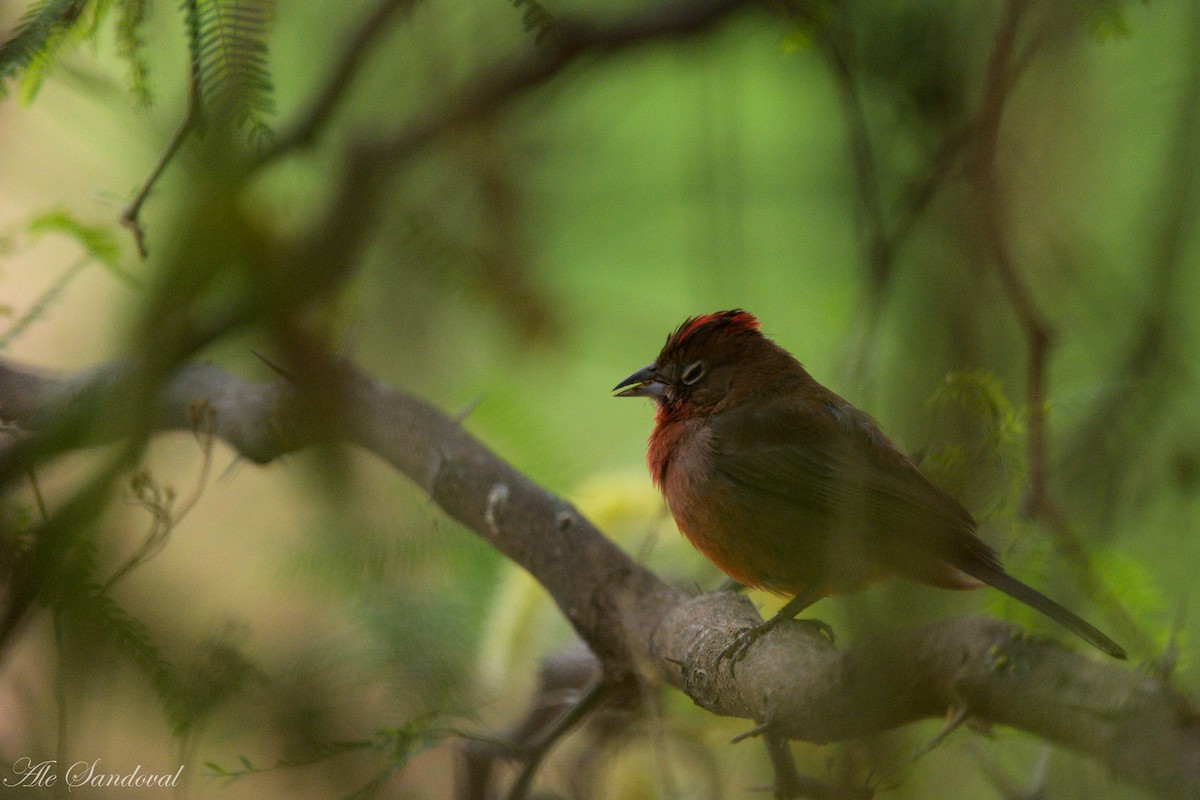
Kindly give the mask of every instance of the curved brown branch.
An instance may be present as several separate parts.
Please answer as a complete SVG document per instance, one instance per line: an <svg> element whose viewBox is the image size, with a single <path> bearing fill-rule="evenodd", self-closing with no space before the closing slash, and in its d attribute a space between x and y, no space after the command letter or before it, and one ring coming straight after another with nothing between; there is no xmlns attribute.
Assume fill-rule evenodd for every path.
<svg viewBox="0 0 1200 800"><path fill-rule="evenodd" d="M983 237L991 253L993 265L1026 338L1028 355L1026 389L1026 403L1028 410L1029 504L1032 515L1042 514L1051 504L1047 484L1045 405L1046 363L1053 343L1053 333L1018 267L1011 258L1007 241L1009 226L1008 210L999 181L997 158L1001 124L1005 107L1018 75L1012 61L1022 20L1028 7L1027 0L1009 0L1005 7L987 67L975 134L975 158L972 164L973 185L978 199Z"/></svg>
<svg viewBox="0 0 1200 800"><path fill-rule="evenodd" d="M977 718L1026 730L1095 758L1127 780L1169 798L1200 797L1200 716L1187 699L1155 679L1027 638L1007 623L976 617L954 619L866 640L842 652L804 624L784 625L761 640L732 675L718 657L737 631L760 619L747 599L724 592L689 598L665 584L608 541L568 503L546 492L489 450L451 418L418 399L374 381L345 364L340 376L349 429L343 435L381 458L421 486L440 507L537 577L600 660L610 680L635 675L675 685L710 712L768 722L775 733L813 742L826 742L873 733L964 706ZM261 462L327 434L304 428L288 385L247 383L210 365L189 365L167 382L156 411L155 429L190 429L189 410L200 401L214 409L213 432L248 458ZM74 377L46 377L0 361L0 403L5 423L29 427L50 419L82 390L114 384L111 371L98 370Z"/></svg>
<svg viewBox="0 0 1200 800"><path fill-rule="evenodd" d="M1007 101L1022 70L1031 60L1035 45L1031 45L1018 57L1014 57L1022 23L1029 6L1028 0L1009 0L1005 6L986 71L980 110L975 129L975 151L971 169L983 238L990 252L992 264L1025 337L1027 354L1026 369L1027 447L1030 474L1027 500L1028 514L1044 523L1053 536L1058 552L1064 556L1086 595L1100 606L1119 627L1123 636L1136 640L1135 652L1150 653L1156 648L1153 641L1094 570L1085 543L1051 491L1047 423L1047 367L1054 345L1054 331L1010 251L1008 240L1010 227L1009 210L1000 182L997 161L1001 125Z"/></svg>
<svg viewBox="0 0 1200 800"><path fill-rule="evenodd" d="M345 97L350 86L361 69L374 46L388 30L392 18L413 8L419 0L379 0L349 38L341 50L342 55L327 81L313 97L308 107L274 143L260 155L256 166L264 165L297 149L305 147L312 143L328 123Z"/></svg>

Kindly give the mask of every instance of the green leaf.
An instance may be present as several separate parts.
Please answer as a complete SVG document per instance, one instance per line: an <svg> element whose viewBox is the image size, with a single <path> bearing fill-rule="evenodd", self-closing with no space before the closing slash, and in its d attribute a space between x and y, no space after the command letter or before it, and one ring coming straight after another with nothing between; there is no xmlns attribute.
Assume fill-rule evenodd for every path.
<svg viewBox="0 0 1200 800"><path fill-rule="evenodd" d="M29 232L39 236L51 232L60 233L77 241L92 258L107 265L115 264L119 256L119 248L112 233L108 229L87 225L78 220L62 209L53 209L37 216L29 224Z"/></svg>
<svg viewBox="0 0 1200 800"><path fill-rule="evenodd" d="M120 248L112 228L89 225L79 220L63 209L52 209L34 218L29 225L29 232L37 236L53 233L61 234L76 241L84 250L89 257L102 265L113 275L132 287L140 287L138 279L119 265Z"/></svg>

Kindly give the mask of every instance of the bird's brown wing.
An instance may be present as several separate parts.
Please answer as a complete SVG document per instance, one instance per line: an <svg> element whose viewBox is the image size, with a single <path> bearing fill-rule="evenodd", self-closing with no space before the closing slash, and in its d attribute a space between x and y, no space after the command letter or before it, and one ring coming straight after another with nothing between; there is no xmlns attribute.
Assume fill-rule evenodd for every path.
<svg viewBox="0 0 1200 800"><path fill-rule="evenodd" d="M756 410L741 409L710 417L712 465L720 480L736 485L745 499L745 517L757 520L775 540L790 536L807 543L789 546L776 540L773 552L798 557L788 565L799 572L808 566L799 559L825 556L825 576L809 575L807 580L832 592L854 588L855 575L871 575L846 560L872 559L883 574L889 572L951 588L970 586L955 580L965 574L996 588L1042 612L1104 652L1122 660L1128 656L1116 642L1071 611L1004 572L994 551L975 535L975 521L957 501L924 478L914 464L898 451L870 418L831 393L820 399L800 401L785 399L759 404ZM825 531L815 532L795 529L798 521L827 526Z"/></svg>
<svg viewBox="0 0 1200 800"><path fill-rule="evenodd" d="M870 417L831 393L810 399L783 398L711 416L713 469L725 479L737 483L752 496L762 518L792 521L799 519L828 528L821 535L834 537L831 546L841 548L848 558L875 560L887 571L944 586L969 585L960 580L959 571L981 562L999 567L995 553L975 535L976 521L954 498L928 481L911 461L895 448ZM815 531L779 531L778 535L811 536Z"/></svg>

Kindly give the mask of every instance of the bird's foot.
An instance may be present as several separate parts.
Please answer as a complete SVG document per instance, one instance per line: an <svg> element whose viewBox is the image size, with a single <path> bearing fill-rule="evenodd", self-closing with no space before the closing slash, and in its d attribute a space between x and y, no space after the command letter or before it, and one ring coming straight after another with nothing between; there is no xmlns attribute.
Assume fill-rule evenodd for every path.
<svg viewBox="0 0 1200 800"><path fill-rule="evenodd" d="M745 656L751 645L776 626L777 622L774 618L760 624L738 631L731 642L720 653L717 660L718 668L723 661L729 661L731 674L736 674L736 666Z"/></svg>
<svg viewBox="0 0 1200 800"><path fill-rule="evenodd" d="M736 665L744 659L750 647L772 629L788 618L776 616L758 625L743 629L736 634L732 642L724 648L718 657L718 667L722 661L729 661L731 674L736 674ZM794 621L807 627L812 628L817 635L825 636L832 645L835 641L835 634L830 624L818 619L803 619Z"/></svg>

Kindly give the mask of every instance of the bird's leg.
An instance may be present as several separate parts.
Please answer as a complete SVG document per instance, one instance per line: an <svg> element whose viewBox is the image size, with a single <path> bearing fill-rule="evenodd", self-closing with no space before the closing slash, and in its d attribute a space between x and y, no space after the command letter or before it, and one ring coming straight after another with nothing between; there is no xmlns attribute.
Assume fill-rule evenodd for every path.
<svg viewBox="0 0 1200 800"><path fill-rule="evenodd" d="M817 589L811 589L794 597L779 610L774 616L758 625L739 631L732 642L724 649L718 658L718 662L728 659L731 663L731 670L735 669L737 663L743 659L750 646L764 635L784 621L791 620L798 614L823 596L824 592ZM832 641L834 637L832 629L828 624L818 620L809 620L805 622L814 626Z"/></svg>

